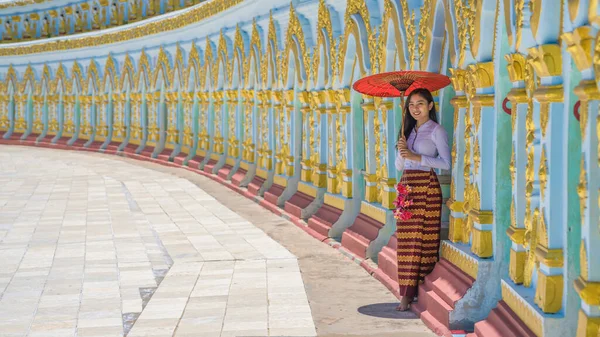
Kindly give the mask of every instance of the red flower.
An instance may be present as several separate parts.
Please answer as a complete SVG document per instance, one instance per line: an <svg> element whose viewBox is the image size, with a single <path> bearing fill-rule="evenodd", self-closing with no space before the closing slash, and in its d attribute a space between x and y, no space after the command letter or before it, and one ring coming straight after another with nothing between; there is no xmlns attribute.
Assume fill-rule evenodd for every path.
<svg viewBox="0 0 600 337"><path fill-rule="evenodd" d="M412 189L410 186L399 183L396 188L398 193L397 197L393 204L396 208L394 211L395 218L403 221L411 219L413 214L406 209L413 204L413 201L408 199L407 198Z"/></svg>

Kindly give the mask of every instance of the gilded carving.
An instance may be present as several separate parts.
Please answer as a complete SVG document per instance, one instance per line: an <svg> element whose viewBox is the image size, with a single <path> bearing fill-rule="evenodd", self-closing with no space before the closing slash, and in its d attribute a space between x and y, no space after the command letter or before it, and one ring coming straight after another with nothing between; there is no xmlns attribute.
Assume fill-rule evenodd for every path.
<svg viewBox="0 0 600 337"><path fill-rule="evenodd" d="M296 71L299 75L303 70L303 75L306 75L310 62L309 54L306 45L303 30L295 10L291 4L290 7L290 11L288 27L286 37L286 43L282 67L280 70L282 74L287 74L287 71L282 71L288 68L290 52L293 51L296 62ZM303 76L298 75L298 79L302 81Z"/></svg>
<svg viewBox="0 0 600 337"><path fill-rule="evenodd" d="M325 5L325 0L320 0L317 21L317 42L313 54L312 73L313 81L313 86L317 85L318 76L321 62L320 48L323 47L325 59L324 62L324 83L326 87L329 83L329 62L326 48L327 44L333 45L333 32L330 14L326 4ZM329 53L330 57L336 53Z"/></svg>
<svg viewBox="0 0 600 337"><path fill-rule="evenodd" d="M0 56L9 56L58 51L99 46L121 42L170 31L184 27L190 24L198 22L239 4L243 0L216 0L207 2L205 5L193 8L180 14L170 16L163 19L145 23L128 28L93 36L74 38L49 42L45 42L15 47L6 47L0 48ZM92 19L93 24L101 22L100 15L97 11Z"/></svg>
<svg viewBox="0 0 600 337"><path fill-rule="evenodd" d="M432 13L435 7L432 4L432 0L424 0L421 9L421 17L419 23L418 46L418 50L419 56L418 58L421 63L421 69L425 69L426 65L424 62L425 60L425 56L429 54L430 50L429 45L431 42L431 29L433 25L433 18Z"/></svg>
<svg viewBox="0 0 600 337"><path fill-rule="evenodd" d="M474 279L478 278L477 277L478 271L478 264L476 260L470 257L463 252L449 244L445 242L442 242L441 249L441 256L449 261Z"/></svg>
<svg viewBox="0 0 600 337"><path fill-rule="evenodd" d="M563 33L562 38L567 46L567 50L572 57L579 71L582 71L592 67L592 58L593 54L592 49L592 44L594 43L594 39L592 35L592 26L583 26L575 29L571 32Z"/></svg>

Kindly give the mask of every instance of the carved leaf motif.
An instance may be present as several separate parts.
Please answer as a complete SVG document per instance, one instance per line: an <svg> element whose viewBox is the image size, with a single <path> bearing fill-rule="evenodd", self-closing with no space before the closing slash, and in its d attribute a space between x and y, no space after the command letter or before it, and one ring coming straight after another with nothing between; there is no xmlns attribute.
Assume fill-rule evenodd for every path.
<svg viewBox="0 0 600 337"><path fill-rule="evenodd" d="M548 178L547 175L548 174L547 169L547 164L546 151L545 146L542 146L542 151L540 161L540 165L538 174L539 176L540 188L540 192L542 199L544 198L546 191L546 186Z"/></svg>

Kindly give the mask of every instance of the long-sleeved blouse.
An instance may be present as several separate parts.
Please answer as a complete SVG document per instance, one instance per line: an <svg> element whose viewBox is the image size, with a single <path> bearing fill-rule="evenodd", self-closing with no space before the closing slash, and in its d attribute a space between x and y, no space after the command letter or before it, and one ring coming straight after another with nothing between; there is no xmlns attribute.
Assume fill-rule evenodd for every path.
<svg viewBox="0 0 600 337"><path fill-rule="evenodd" d="M402 158L399 151L397 151L395 165L398 170L417 170L428 171L432 168L447 170L451 167L451 157L447 134L443 127L431 119L420 126L417 130L413 129L410 134L406 142L409 150L416 154L421 155L421 162Z"/></svg>

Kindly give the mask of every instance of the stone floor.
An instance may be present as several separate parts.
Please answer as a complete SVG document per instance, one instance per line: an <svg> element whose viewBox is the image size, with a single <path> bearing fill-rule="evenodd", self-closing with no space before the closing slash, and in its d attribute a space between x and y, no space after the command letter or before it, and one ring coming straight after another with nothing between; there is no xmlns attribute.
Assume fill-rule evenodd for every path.
<svg viewBox="0 0 600 337"><path fill-rule="evenodd" d="M311 238L293 225L213 181L188 171L101 154L0 145L0 336L195 336L317 336L434 336L412 313L398 313L393 310L395 299L386 289L363 270L338 252Z"/></svg>

